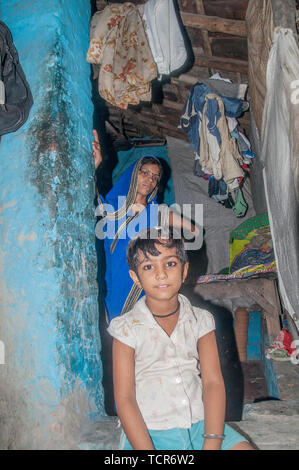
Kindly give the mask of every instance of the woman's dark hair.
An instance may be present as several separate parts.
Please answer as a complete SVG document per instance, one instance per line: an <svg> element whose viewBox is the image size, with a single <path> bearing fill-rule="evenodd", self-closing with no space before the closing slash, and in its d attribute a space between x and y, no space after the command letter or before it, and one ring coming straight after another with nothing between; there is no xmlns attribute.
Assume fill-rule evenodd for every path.
<svg viewBox="0 0 299 470"><path fill-rule="evenodd" d="M153 256L158 256L160 253L157 247L159 245L169 248L176 248L176 253L183 267L188 260L188 258L184 246L183 238L174 238L174 234L172 228L169 228L169 236L166 238L161 238L162 234L161 229L149 228L130 241L127 247L127 262L130 269L137 273L138 265L138 261L139 249L143 254L146 259L149 254Z"/></svg>
<svg viewBox="0 0 299 470"><path fill-rule="evenodd" d="M159 167L160 179L160 181L162 176L163 170L163 169L162 165L159 160L159 159L153 156L144 156L141 160L140 165L140 169L146 164L154 164L158 166Z"/></svg>

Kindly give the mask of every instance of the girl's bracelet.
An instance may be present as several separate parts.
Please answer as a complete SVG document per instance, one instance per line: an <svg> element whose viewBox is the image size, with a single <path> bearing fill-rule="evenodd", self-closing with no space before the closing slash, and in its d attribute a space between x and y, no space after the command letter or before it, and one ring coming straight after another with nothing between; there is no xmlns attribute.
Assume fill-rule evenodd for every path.
<svg viewBox="0 0 299 470"><path fill-rule="evenodd" d="M206 439L222 439L222 441L225 437L225 435L212 434L204 433L202 436Z"/></svg>

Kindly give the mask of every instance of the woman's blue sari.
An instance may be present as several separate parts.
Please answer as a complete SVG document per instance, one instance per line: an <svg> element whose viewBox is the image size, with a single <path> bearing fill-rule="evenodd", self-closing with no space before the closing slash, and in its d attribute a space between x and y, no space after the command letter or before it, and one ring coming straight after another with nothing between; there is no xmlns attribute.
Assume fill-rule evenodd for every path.
<svg viewBox="0 0 299 470"><path fill-rule="evenodd" d="M156 188L147 198L148 204L144 210L138 215L132 217L132 212L127 209L124 203L126 197L129 204L134 203L137 186L137 181L141 159L129 167L119 179L105 197L98 196L100 206L102 206L103 216L100 221L97 225L96 233L99 234L99 224L100 222L102 228L101 237L104 236L103 245L105 256L105 273L101 274L99 281L105 304L108 323L115 317L131 309L143 292L134 284L129 275L129 270L126 259L126 249L129 242L137 233L150 227L154 227L158 225L158 205L156 199ZM119 231L118 236L114 236ZM117 220L113 220L115 216Z"/></svg>

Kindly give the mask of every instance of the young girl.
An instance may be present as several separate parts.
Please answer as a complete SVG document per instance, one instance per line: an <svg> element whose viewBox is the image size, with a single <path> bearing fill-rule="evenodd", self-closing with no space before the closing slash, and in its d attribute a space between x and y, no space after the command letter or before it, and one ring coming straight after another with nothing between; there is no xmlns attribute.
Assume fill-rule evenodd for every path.
<svg viewBox="0 0 299 470"><path fill-rule="evenodd" d="M116 409L124 430L121 446L122 449L151 450L241 449L252 450L251 446L240 434L224 423L225 411L225 389L220 367L214 330L215 326L213 316L207 311L192 307L188 299L178 292L187 274L188 264L182 240L175 239L149 238L153 234L148 232L146 240L141 238L134 239L128 244L127 255L130 275L136 285L143 288L145 296L140 299L131 311L111 321L108 331L114 337L113 352L113 369Z"/></svg>

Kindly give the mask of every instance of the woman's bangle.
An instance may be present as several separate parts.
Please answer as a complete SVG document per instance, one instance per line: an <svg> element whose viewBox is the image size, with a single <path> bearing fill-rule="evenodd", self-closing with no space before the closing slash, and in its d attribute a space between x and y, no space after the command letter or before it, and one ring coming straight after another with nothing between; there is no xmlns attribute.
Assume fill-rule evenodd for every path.
<svg viewBox="0 0 299 470"><path fill-rule="evenodd" d="M223 440L225 437L225 435L212 434L204 433L202 436L206 439L219 439Z"/></svg>

